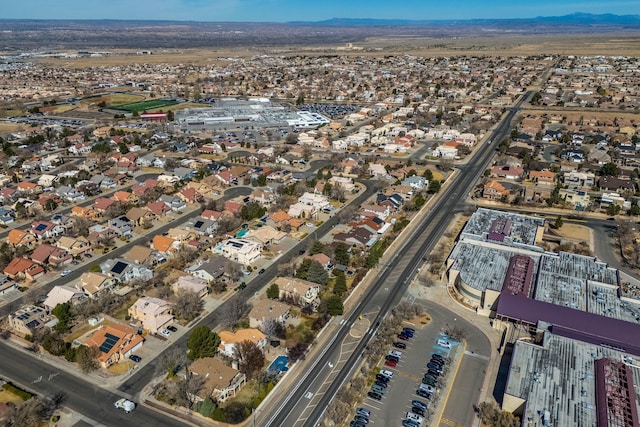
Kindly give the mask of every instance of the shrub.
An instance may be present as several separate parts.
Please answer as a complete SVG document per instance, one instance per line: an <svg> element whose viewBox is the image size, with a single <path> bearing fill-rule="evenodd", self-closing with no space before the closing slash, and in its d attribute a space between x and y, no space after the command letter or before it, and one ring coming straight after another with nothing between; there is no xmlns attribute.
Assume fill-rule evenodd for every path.
<svg viewBox="0 0 640 427"><path fill-rule="evenodd" d="M25 401L29 400L32 396L32 394L16 387L12 384L8 383L5 383L2 387L4 391L5 390L17 396L23 400L24 401Z"/></svg>

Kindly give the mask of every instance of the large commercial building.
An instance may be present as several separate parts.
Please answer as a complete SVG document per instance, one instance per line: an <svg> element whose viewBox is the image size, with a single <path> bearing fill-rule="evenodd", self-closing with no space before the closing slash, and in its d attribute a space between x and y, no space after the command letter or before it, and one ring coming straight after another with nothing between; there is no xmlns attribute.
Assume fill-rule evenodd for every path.
<svg viewBox="0 0 640 427"><path fill-rule="evenodd" d="M187 109L176 111L174 116L177 126L184 131L212 130L242 126L252 126L257 128L278 127L291 127L303 129L315 128L330 123L330 119L316 112L302 111L295 111L281 105L272 102L266 98L254 98L243 100L232 98L224 98L207 108Z"/></svg>

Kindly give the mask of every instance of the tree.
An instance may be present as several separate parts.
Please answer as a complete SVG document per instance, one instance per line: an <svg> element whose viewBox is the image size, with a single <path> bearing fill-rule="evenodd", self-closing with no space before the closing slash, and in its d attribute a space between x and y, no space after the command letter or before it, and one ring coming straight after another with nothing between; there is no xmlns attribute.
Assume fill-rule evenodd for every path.
<svg viewBox="0 0 640 427"><path fill-rule="evenodd" d="M556 219L554 223L554 228L559 229L561 228L563 224L563 220L561 215L559 215Z"/></svg>
<svg viewBox="0 0 640 427"><path fill-rule="evenodd" d="M185 364L187 360L186 354L181 348L174 347L162 352L159 355L155 360L156 374L166 373L167 377L173 377L183 364Z"/></svg>
<svg viewBox="0 0 640 427"><path fill-rule="evenodd" d="M267 298L272 299L278 299L279 297L279 288L277 284L273 283L268 287L266 292Z"/></svg>
<svg viewBox="0 0 640 427"><path fill-rule="evenodd" d="M613 163L608 163L604 165L603 165L600 170L600 174L603 176L616 176L619 174L620 170L617 164Z"/></svg>
<svg viewBox="0 0 640 427"><path fill-rule="evenodd" d="M350 255L348 251L348 246L344 243L338 243L335 248L334 253L334 258L337 263L344 265L349 265L350 259Z"/></svg>
<svg viewBox="0 0 640 427"><path fill-rule="evenodd" d="M304 360L308 346L309 345L303 342L299 342L292 347L288 349L288 353L287 353L289 360L293 363L299 360Z"/></svg>
<svg viewBox="0 0 640 427"><path fill-rule="evenodd" d="M428 180L429 181L431 181L433 178L433 172L429 169L425 169L425 170L422 176Z"/></svg>
<svg viewBox="0 0 640 427"><path fill-rule="evenodd" d="M223 316L223 323L227 326L233 326L246 314L250 311L251 307L246 301L240 298L232 298L225 303L222 310Z"/></svg>
<svg viewBox="0 0 640 427"><path fill-rule="evenodd" d="M328 273L320 263L314 260L312 260L309 266L306 276L306 280L315 283L322 285L326 285L328 283L329 277Z"/></svg>
<svg viewBox="0 0 640 427"><path fill-rule="evenodd" d="M327 313L333 316L342 315L343 313L343 305L342 298L337 295L332 295L326 300Z"/></svg>
<svg viewBox="0 0 640 427"><path fill-rule="evenodd" d="M179 319L182 319L188 322L192 320L198 316L202 310L204 303L197 293L189 290L181 290L176 297L173 306L174 315Z"/></svg>
<svg viewBox="0 0 640 427"><path fill-rule="evenodd" d="M427 192L430 194L434 194L439 192L441 188L441 182L438 180L435 179L430 181L428 187Z"/></svg>
<svg viewBox="0 0 640 427"><path fill-rule="evenodd" d="M614 204L612 204L607 207L607 214L612 216L617 215L621 212L621 206Z"/></svg>
<svg viewBox="0 0 640 427"><path fill-rule="evenodd" d="M286 338L286 329L284 324L272 318L266 318L262 324L261 329L267 336L270 340L272 337L276 337L282 339Z"/></svg>
<svg viewBox="0 0 640 427"><path fill-rule="evenodd" d="M341 271L337 271L333 274L335 274L336 278L333 288L333 293L341 297L347 290L347 285L346 278L345 274Z"/></svg>
<svg viewBox="0 0 640 427"><path fill-rule="evenodd" d="M245 374L248 379L252 379L255 373L259 371L263 368L265 360L263 352L258 345L251 341L246 340L234 345L234 356L238 361L239 367L239 371Z"/></svg>
<svg viewBox="0 0 640 427"><path fill-rule="evenodd" d="M309 254L312 255L323 253L325 246L321 241L317 240L315 240L312 244L309 250Z"/></svg>
<svg viewBox="0 0 640 427"><path fill-rule="evenodd" d="M51 212L49 211L54 211L58 206L58 205L55 200L51 199L47 199L47 200L44 207L45 210Z"/></svg>
<svg viewBox="0 0 640 427"><path fill-rule="evenodd" d="M82 373L88 373L98 369L99 365L97 358L99 354L99 351L97 347L90 347L82 345L77 348L76 355L76 361Z"/></svg>
<svg viewBox="0 0 640 427"><path fill-rule="evenodd" d="M217 352L220 341L218 334L214 332L208 327L204 325L202 325L195 328L190 335L188 340L187 347L190 350L188 355L191 360L194 360L205 357L213 357Z"/></svg>
<svg viewBox="0 0 640 427"><path fill-rule="evenodd" d="M62 333L68 331L70 326L69 324L73 317L71 304L67 302L68 303L59 304L54 307L51 312L58 320L58 323L54 327L55 330Z"/></svg>

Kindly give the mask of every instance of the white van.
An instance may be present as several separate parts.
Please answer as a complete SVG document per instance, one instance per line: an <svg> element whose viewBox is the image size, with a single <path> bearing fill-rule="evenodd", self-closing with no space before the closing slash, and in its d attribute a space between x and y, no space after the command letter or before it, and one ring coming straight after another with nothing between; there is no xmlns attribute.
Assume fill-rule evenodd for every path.
<svg viewBox="0 0 640 427"><path fill-rule="evenodd" d="M437 342L438 346L449 349L451 348L451 344L449 341L440 339Z"/></svg>

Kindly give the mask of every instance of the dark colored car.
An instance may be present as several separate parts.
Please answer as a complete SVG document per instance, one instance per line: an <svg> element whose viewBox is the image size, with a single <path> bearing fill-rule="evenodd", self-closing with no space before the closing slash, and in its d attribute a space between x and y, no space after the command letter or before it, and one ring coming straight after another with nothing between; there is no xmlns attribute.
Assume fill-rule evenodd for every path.
<svg viewBox="0 0 640 427"><path fill-rule="evenodd" d="M137 363L141 362L142 358L139 356L133 354L129 356L129 359L134 362Z"/></svg>
<svg viewBox="0 0 640 427"><path fill-rule="evenodd" d="M371 398L376 400L380 400L382 399L382 395L381 394L376 392L371 391L366 395Z"/></svg>
<svg viewBox="0 0 640 427"><path fill-rule="evenodd" d="M409 327L405 327L404 326L403 331L409 331L414 334L416 333L414 332L416 332L414 328Z"/></svg>
<svg viewBox="0 0 640 427"><path fill-rule="evenodd" d="M421 389L417 389L416 392L417 395L425 398L430 399L431 395L431 393L430 393L425 390Z"/></svg>
<svg viewBox="0 0 640 427"><path fill-rule="evenodd" d="M410 339L411 338L407 336L402 334L398 334L398 338L402 340L405 340L406 341Z"/></svg>
<svg viewBox="0 0 640 427"><path fill-rule="evenodd" d="M172 332L177 332L178 330L175 326L171 325L170 325L165 328Z"/></svg>
<svg viewBox="0 0 640 427"><path fill-rule="evenodd" d="M402 426L405 427L418 427L418 425L415 421L407 419L404 419L402 422Z"/></svg>
<svg viewBox="0 0 640 427"><path fill-rule="evenodd" d="M376 380L381 381L387 383L388 383L389 379L389 378L383 375L379 374L376 375Z"/></svg>
<svg viewBox="0 0 640 427"><path fill-rule="evenodd" d="M353 420L352 420L349 425L351 427L365 427L365 424L361 422Z"/></svg>
<svg viewBox="0 0 640 427"><path fill-rule="evenodd" d="M441 373L442 372L431 370L433 369L429 369L427 372L427 374L429 374L435 377L439 377Z"/></svg>
<svg viewBox="0 0 640 427"><path fill-rule="evenodd" d="M440 354L435 353L431 355L431 358L434 359L438 359L444 361L443 355L442 357Z"/></svg>
<svg viewBox="0 0 640 427"><path fill-rule="evenodd" d="M444 361L440 359L432 358L429 362L429 363L433 363L442 366L444 366L445 362Z"/></svg>
<svg viewBox="0 0 640 427"><path fill-rule="evenodd" d="M428 405L425 403L419 400L412 400L411 403L413 407L419 407L425 410L428 408Z"/></svg>
<svg viewBox="0 0 640 427"><path fill-rule="evenodd" d="M360 415L356 415L354 418L354 421L359 422L365 424L365 425L369 423L369 419L366 417Z"/></svg>
<svg viewBox="0 0 640 427"><path fill-rule="evenodd" d="M367 417L369 417L371 412L368 409L360 407L356 409L356 415L361 415Z"/></svg>
<svg viewBox="0 0 640 427"><path fill-rule="evenodd" d="M259 275L264 273L265 271L265 269L263 268L259 270L258 273Z"/></svg>
<svg viewBox="0 0 640 427"><path fill-rule="evenodd" d="M387 384L389 383L382 381L379 380L374 383L374 384L379 386L385 388L389 385Z"/></svg>
<svg viewBox="0 0 640 427"><path fill-rule="evenodd" d="M422 408L414 406L411 410L413 413L424 417L425 413L425 412Z"/></svg>
<svg viewBox="0 0 640 427"><path fill-rule="evenodd" d="M440 372L442 371L442 367L440 365L433 363L428 363L427 366L428 369Z"/></svg>
<svg viewBox="0 0 640 427"><path fill-rule="evenodd" d="M394 341L393 346L399 349L406 349L406 343L400 342L395 342Z"/></svg>
<svg viewBox="0 0 640 427"><path fill-rule="evenodd" d="M431 378L423 378L422 383L425 384L429 385L433 387L437 386L436 385L436 382Z"/></svg>
<svg viewBox="0 0 640 427"><path fill-rule="evenodd" d="M390 361L399 362L399 358L397 356L391 355L386 355L385 358L385 360Z"/></svg>
<svg viewBox="0 0 640 427"><path fill-rule="evenodd" d="M413 337L416 331L410 328L403 328L402 333L408 336Z"/></svg>

